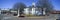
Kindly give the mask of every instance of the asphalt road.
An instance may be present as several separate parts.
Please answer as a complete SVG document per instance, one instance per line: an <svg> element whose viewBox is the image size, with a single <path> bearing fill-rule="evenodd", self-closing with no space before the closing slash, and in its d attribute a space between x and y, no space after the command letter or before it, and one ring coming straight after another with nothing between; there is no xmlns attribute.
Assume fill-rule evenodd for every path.
<svg viewBox="0 0 60 20"><path fill-rule="evenodd" d="M3 20L56 20L55 17L52 16L56 16L58 15L53 15L46 18L24 18L12 16L7 15L3 15L3 17L0 16L2 19Z"/></svg>

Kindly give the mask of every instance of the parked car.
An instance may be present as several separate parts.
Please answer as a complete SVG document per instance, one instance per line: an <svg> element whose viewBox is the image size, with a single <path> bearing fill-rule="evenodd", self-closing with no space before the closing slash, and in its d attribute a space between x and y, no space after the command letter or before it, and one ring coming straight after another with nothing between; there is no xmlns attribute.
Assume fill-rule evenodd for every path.
<svg viewBox="0 0 60 20"><path fill-rule="evenodd" d="M36 16L41 16L43 14L41 12L37 11L36 12Z"/></svg>
<svg viewBox="0 0 60 20"><path fill-rule="evenodd" d="M19 14L14 14L12 15L17 16Z"/></svg>
<svg viewBox="0 0 60 20"><path fill-rule="evenodd" d="M26 17L24 16L26 15L22 14L18 17Z"/></svg>

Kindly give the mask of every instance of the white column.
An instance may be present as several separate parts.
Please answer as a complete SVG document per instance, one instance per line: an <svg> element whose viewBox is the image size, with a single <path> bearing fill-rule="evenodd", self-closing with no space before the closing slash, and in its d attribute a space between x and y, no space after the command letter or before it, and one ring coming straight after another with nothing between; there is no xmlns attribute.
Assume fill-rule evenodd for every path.
<svg viewBox="0 0 60 20"><path fill-rule="evenodd" d="M35 13L35 7L34 9L34 15Z"/></svg>
<svg viewBox="0 0 60 20"><path fill-rule="evenodd" d="M1 15L1 11L0 9L0 13Z"/></svg>
<svg viewBox="0 0 60 20"><path fill-rule="evenodd" d="M43 8L43 15L47 14L45 12L46 8Z"/></svg>
<svg viewBox="0 0 60 20"><path fill-rule="evenodd" d="M29 10L28 9L30 8L26 8L25 12L26 10L26 14L29 14Z"/></svg>
<svg viewBox="0 0 60 20"><path fill-rule="evenodd" d="M16 16L20 16L19 12L19 8L18 10L18 15Z"/></svg>
<svg viewBox="0 0 60 20"><path fill-rule="evenodd" d="M35 14L35 8L32 8L32 15Z"/></svg>
<svg viewBox="0 0 60 20"><path fill-rule="evenodd" d="M32 7L32 15L34 10Z"/></svg>

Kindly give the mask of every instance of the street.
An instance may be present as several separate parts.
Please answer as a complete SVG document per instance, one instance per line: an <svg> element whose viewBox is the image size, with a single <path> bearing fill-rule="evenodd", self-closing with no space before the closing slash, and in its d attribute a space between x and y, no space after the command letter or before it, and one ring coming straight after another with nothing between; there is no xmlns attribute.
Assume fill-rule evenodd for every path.
<svg viewBox="0 0 60 20"><path fill-rule="evenodd" d="M39 18L28 18L28 17L21 18L21 17L16 17L16 16L8 16L8 15L4 15L4 17L2 18L2 20L56 20L55 16L57 16L56 14L55 16L53 15L52 16L46 17L45 18L40 18L40 17ZM54 17L53 16L54 16Z"/></svg>

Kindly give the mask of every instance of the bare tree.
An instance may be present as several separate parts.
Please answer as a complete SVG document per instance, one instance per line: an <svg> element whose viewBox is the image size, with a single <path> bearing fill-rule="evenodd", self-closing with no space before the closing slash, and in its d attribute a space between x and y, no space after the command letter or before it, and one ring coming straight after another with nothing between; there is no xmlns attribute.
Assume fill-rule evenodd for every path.
<svg viewBox="0 0 60 20"><path fill-rule="evenodd" d="M38 0L38 3L37 1L36 7L44 9L42 8L46 8L46 13L51 11L52 9L53 11L53 7L51 3L51 2L48 1L50 0ZM42 11L43 11L43 10L42 9ZM43 13L42 12L42 14L43 14Z"/></svg>
<svg viewBox="0 0 60 20"><path fill-rule="evenodd" d="M15 8L13 9L17 11L19 8L20 11L18 12L21 12L20 15L20 17L22 13L23 15L24 8L26 8L26 5L24 3L20 2L21 3L16 3L13 8Z"/></svg>

